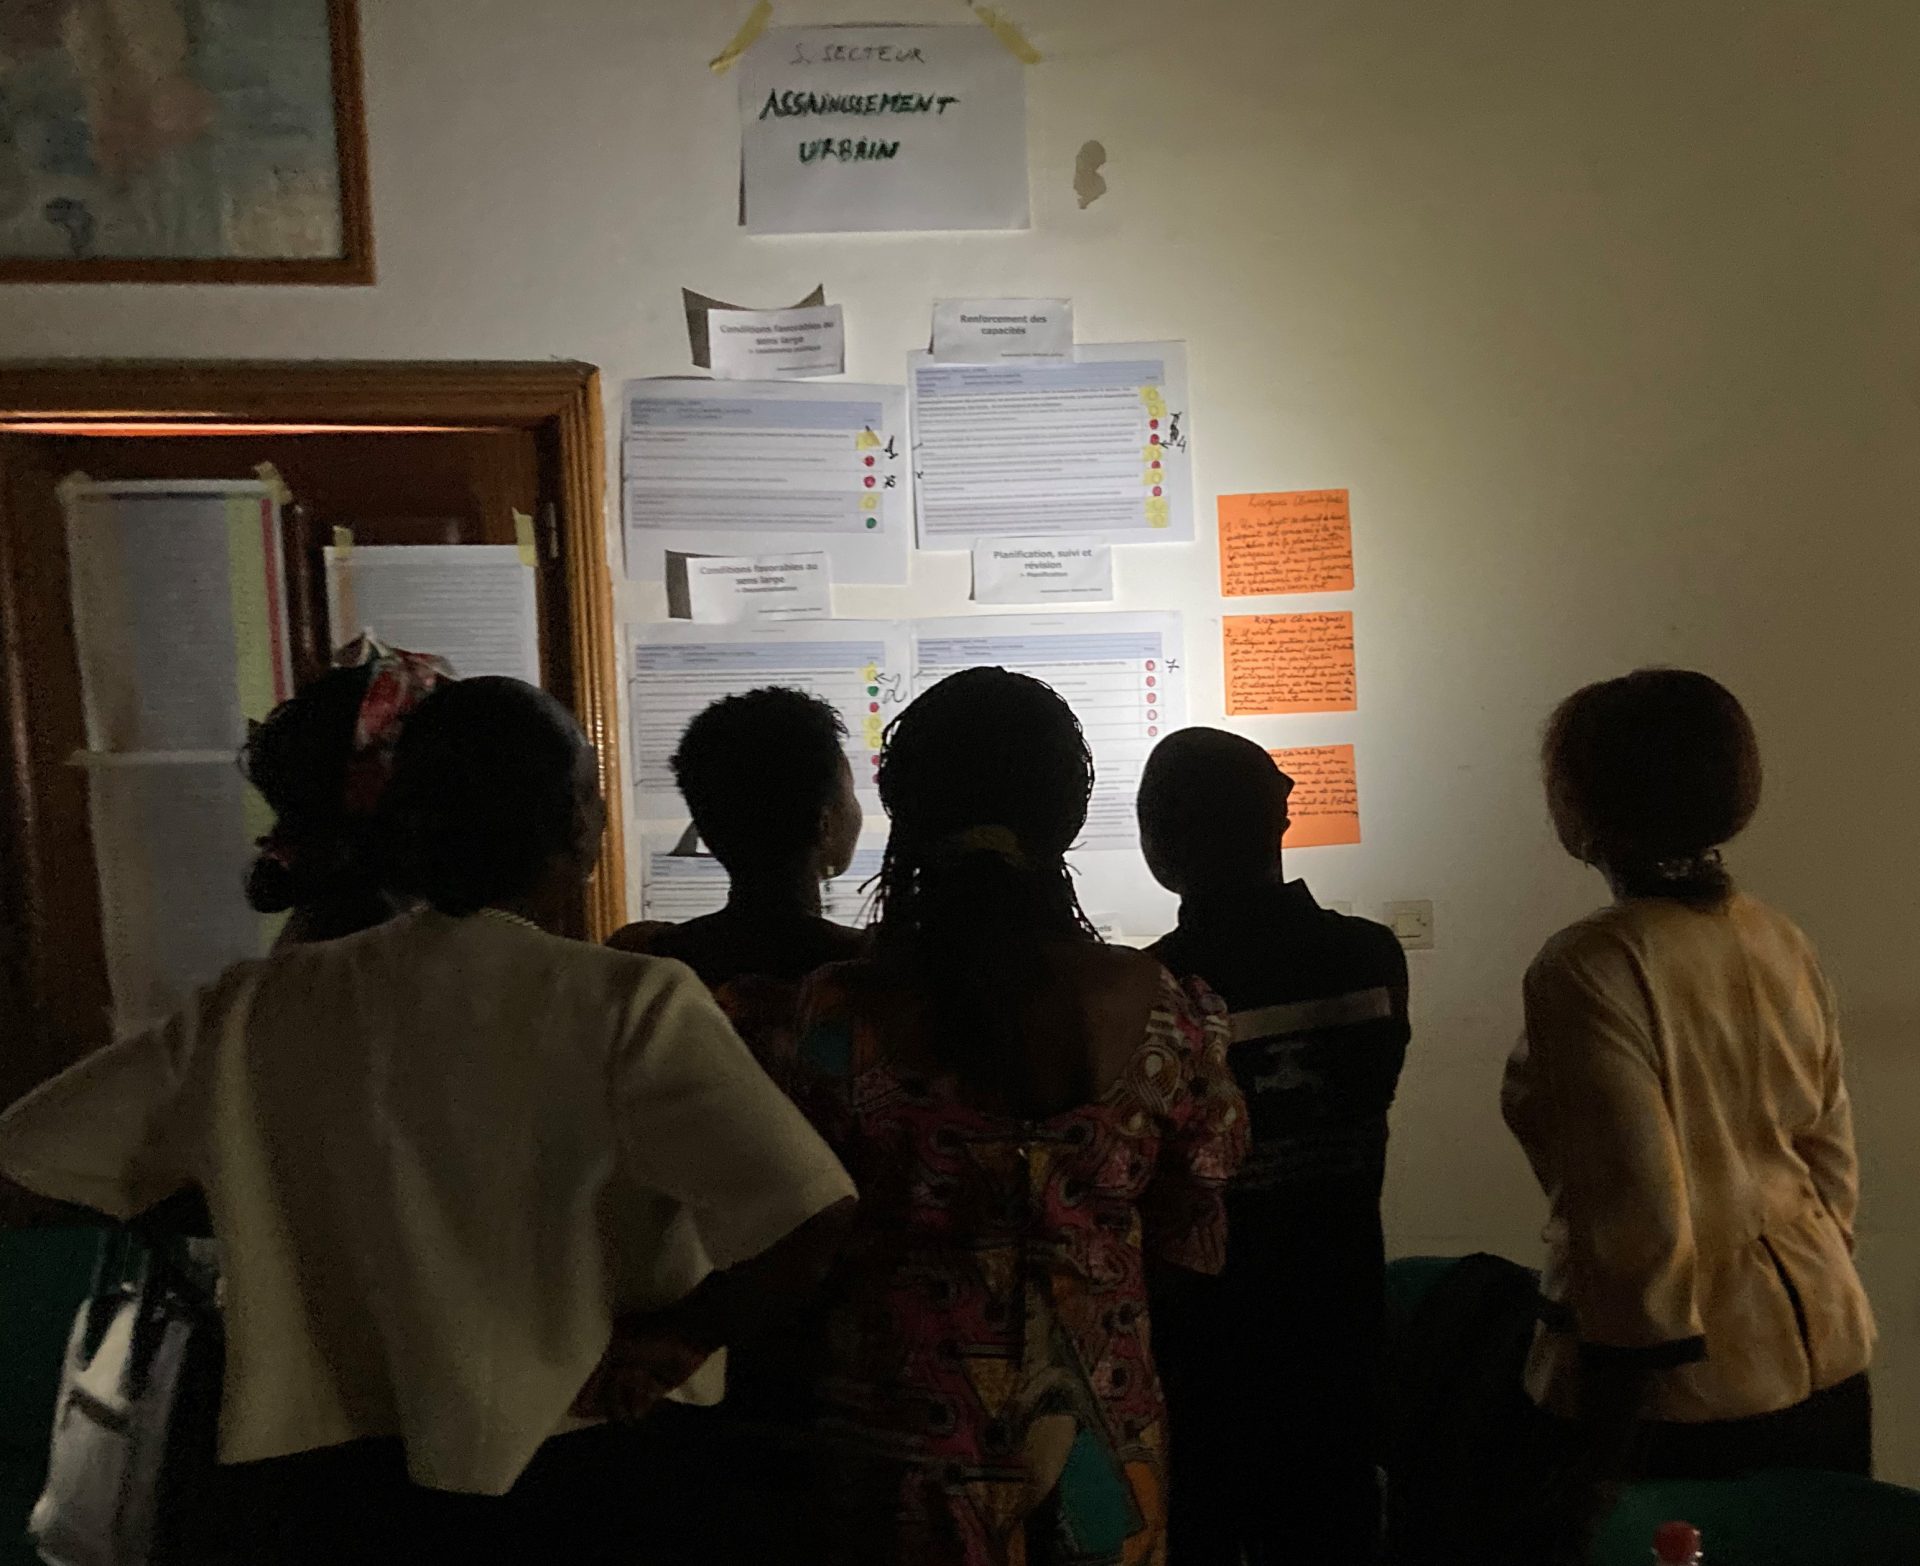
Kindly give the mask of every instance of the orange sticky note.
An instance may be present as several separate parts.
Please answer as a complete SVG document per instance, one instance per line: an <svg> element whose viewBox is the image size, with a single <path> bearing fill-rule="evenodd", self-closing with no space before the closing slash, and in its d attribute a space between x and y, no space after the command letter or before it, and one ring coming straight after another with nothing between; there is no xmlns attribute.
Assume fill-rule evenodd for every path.
<svg viewBox="0 0 1920 1566"><path fill-rule="evenodd" d="M1295 782L1288 802L1289 826L1284 841L1287 849L1361 843L1355 753L1353 745L1327 745L1276 749L1269 752L1277 767Z"/></svg>
<svg viewBox="0 0 1920 1566"><path fill-rule="evenodd" d="M1352 613L1344 611L1285 615L1226 616L1223 621L1226 712L1231 716L1355 711L1357 702Z"/></svg>
<svg viewBox="0 0 1920 1566"><path fill-rule="evenodd" d="M1343 489L1219 496L1218 523L1222 596L1234 597L1352 590L1354 583L1347 490Z"/></svg>

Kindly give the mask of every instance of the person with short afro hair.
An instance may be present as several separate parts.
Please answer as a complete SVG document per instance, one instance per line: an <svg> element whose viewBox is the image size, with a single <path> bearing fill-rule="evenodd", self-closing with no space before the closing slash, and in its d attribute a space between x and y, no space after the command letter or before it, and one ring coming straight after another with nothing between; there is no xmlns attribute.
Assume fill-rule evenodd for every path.
<svg viewBox="0 0 1920 1566"><path fill-rule="evenodd" d="M765 687L719 699L690 721L671 764L698 838L727 871L731 887L725 909L683 923L641 922L617 931L609 943L622 950L675 958L693 968L716 991L743 977L795 982L818 967L857 955L863 944L862 932L831 922L822 915L822 883L846 872L858 841L863 817L845 752L846 728L836 709L820 698L794 688Z"/></svg>

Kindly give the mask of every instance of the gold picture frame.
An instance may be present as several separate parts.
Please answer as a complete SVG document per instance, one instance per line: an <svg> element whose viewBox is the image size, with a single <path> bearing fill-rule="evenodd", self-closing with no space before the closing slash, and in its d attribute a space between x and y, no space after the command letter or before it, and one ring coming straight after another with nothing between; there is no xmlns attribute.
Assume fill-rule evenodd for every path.
<svg viewBox="0 0 1920 1566"><path fill-rule="evenodd" d="M0 87L10 123L0 123L0 283L211 283L367 285L375 280L357 0L150 0L143 11L94 0L0 0Z"/></svg>

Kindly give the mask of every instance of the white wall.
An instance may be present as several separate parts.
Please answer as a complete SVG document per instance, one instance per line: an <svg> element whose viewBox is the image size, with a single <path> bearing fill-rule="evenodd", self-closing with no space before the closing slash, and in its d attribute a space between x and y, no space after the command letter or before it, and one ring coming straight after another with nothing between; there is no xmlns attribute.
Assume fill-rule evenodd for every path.
<svg viewBox="0 0 1920 1566"><path fill-rule="evenodd" d="M380 279L374 290L0 288L0 350L10 355L581 357L620 379L688 368L678 286L771 305L822 282L848 309L852 374L896 380L937 295L1072 295L1083 340L1182 337L1191 344L1198 509L1222 491L1347 485L1354 495L1362 706L1358 719L1276 719L1244 726L1272 743L1357 738L1368 842L1296 859L1325 897L1434 899L1440 947L1414 960L1417 1037L1396 1124L1389 1218L1400 1250L1535 1252L1540 1203L1496 1116L1498 1068L1518 1025L1517 977L1537 942L1601 893L1554 849L1535 795L1532 747L1544 711L1574 683L1653 660L1699 664L1731 682L1753 708L1768 752L1769 800L1735 868L1801 918L1824 947L1847 1012L1868 1181L1863 1257L1887 1333L1879 1384L1886 1469L1920 1483L1920 985L1911 951L1920 850L1910 804L1920 763L1910 690L1920 674L1916 328L1920 326L1920 7L1907 0L1612 0L1604 5L1415 0L1015 0L1046 61L1029 74L1035 228L1015 236L744 239L735 230L734 86L704 69L748 7L639 0L371 0L364 8ZM1207 544L1122 558L1121 603L1187 610L1199 722L1218 713L1215 557ZM961 556L919 560L911 588L844 591L842 614L960 612L967 578ZM969 21L953 0L784 0L782 21ZM1075 149L1096 136L1110 149L1109 195L1081 213L1070 189ZM622 594L628 614L654 609L652 589Z"/></svg>

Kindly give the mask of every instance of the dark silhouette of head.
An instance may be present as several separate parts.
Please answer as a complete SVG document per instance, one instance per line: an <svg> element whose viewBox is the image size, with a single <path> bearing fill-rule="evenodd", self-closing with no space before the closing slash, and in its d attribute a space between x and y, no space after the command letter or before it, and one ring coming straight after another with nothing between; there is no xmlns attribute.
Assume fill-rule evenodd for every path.
<svg viewBox="0 0 1920 1566"><path fill-rule="evenodd" d="M833 705L799 690L769 687L725 697L706 708L689 723L671 764L699 837L736 879L806 870L822 881L843 872L851 862L863 818L845 753L846 727Z"/></svg>
<svg viewBox="0 0 1920 1566"><path fill-rule="evenodd" d="M1043 949L1050 939L1097 939L1078 902L1064 856L1084 826L1093 784L1092 759L1077 719L1063 699L1038 680L997 668L976 668L947 677L913 702L887 731L879 769L879 791L892 824L877 895L877 951L883 963L913 984L927 1001L935 1048L948 1065L1012 1097L1020 1097L1027 1074L1018 1022L1026 1001L1044 980Z"/></svg>
<svg viewBox="0 0 1920 1566"><path fill-rule="evenodd" d="M1730 691L1703 673L1653 667L1581 688L1561 703L1547 725L1541 752L1548 805L1562 844L1572 855L1603 870L1623 894L1665 897L1711 906L1725 900L1732 886L1716 850L1744 830L1760 803L1762 768L1755 734L1747 714Z"/></svg>
<svg viewBox="0 0 1920 1566"><path fill-rule="evenodd" d="M241 755L241 770L275 814L275 824L250 869L246 889L247 902L260 913L275 913L327 903L367 903L370 908L385 908L378 898L382 875L370 819L347 808L347 782L359 714L373 671L364 666L328 670L252 727Z"/></svg>
<svg viewBox="0 0 1920 1566"><path fill-rule="evenodd" d="M1281 877L1283 836L1289 824L1287 804L1293 785L1264 748L1237 733L1195 726L1166 737L1152 752L1144 769L1137 804L1143 851L1151 872L1161 885L1181 896L1235 891L1275 882Z"/></svg>
<svg viewBox="0 0 1920 1566"><path fill-rule="evenodd" d="M596 757L571 713L553 697L519 680L493 677L460 681L437 690L414 712L399 742L382 812L398 889L443 912L462 917L486 907L532 910L580 880L592 867L606 819L596 780Z"/></svg>

